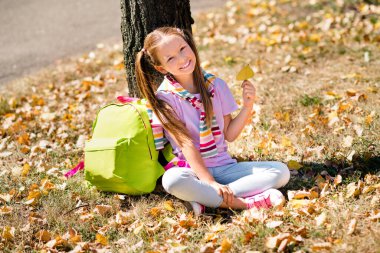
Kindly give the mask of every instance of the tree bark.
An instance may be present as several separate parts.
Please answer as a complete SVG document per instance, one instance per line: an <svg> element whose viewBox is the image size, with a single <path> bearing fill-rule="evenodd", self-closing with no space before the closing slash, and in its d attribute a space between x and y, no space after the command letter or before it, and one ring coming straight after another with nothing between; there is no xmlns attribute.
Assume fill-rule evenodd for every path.
<svg viewBox="0 0 380 253"><path fill-rule="evenodd" d="M136 83L135 70L135 54L142 49L144 40L147 34L159 27L166 26L174 26L182 29L186 29L191 32L191 26L194 22L191 16L190 4L190 0L121 0L121 10L122 14L121 21L121 30L123 42L123 49L126 73L126 77L128 84L129 96L134 97L141 97L140 96ZM159 78L157 76L157 82L160 82Z"/></svg>

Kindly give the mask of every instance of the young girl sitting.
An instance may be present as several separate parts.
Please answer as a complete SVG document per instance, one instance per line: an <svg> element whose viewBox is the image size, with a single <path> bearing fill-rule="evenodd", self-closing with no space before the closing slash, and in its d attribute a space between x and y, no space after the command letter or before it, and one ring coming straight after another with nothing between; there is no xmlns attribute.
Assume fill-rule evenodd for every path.
<svg viewBox="0 0 380 253"><path fill-rule="evenodd" d="M241 132L250 117L256 94L253 84L247 80L242 82L243 94L243 105L238 115L232 119L231 113L239 109L227 85L224 81L201 69L197 50L191 34L187 31L172 27L161 27L148 34L144 41L144 47L136 56L136 74L138 86L141 93L147 100L153 112L151 121L157 148L163 147L165 139L159 131L162 126L165 136L172 146L177 159L170 164L171 168L164 173L162 180L163 187L169 193L189 203L196 215L203 213L206 206L214 207L242 209L257 208L268 208L282 205L285 199L281 192L276 189L286 185L289 180L290 174L286 165L279 162L270 161L254 162L238 162L228 154L226 141L231 142L235 140ZM146 74L153 68L164 75L164 81L158 86L154 81L153 76Z"/></svg>

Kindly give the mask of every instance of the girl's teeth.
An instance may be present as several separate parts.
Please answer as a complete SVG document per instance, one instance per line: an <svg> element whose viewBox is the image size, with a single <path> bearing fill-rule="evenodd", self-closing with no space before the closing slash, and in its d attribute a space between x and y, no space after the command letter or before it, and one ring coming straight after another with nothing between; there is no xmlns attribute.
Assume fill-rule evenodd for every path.
<svg viewBox="0 0 380 253"><path fill-rule="evenodd" d="M188 65L189 67L190 62L189 62L184 66L183 65L182 69L187 67Z"/></svg>

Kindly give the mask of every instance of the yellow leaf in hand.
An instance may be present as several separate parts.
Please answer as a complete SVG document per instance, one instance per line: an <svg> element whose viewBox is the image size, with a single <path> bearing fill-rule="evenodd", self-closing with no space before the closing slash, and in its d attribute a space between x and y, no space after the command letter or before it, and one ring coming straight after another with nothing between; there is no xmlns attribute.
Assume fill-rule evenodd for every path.
<svg viewBox="0 0 380 253"><path fill-rule="evenodd" d="M254 72L253 71L250 67L249 65L246 65L237 75L236 79L239 81L241 81L248 80L248 79L253 77L254 76Z"/></svg>

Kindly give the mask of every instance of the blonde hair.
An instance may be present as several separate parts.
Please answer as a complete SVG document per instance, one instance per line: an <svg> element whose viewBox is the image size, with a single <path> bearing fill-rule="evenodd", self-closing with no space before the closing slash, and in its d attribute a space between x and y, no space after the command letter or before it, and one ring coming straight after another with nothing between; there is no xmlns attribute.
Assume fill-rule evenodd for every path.
<svg viewBox="0 0 380 253"><path fill-rule="evenodd" d="M148 74L151 73L157 73L153 66L157 66L161 65L158 59L156 49L165 36L178 36L185 40L195 54L196 59L195 68L193 73L194 83L201 96L202 101L206 115L206 121L208 126L211 126L211 123L213 115L212 103L209 92L208 92L200 64L198 53L192 36L188 31L173 27L161 27L148 34L144 41L144 47L141 51L137 53L135 64L136 77L139 90L143 97L148 100L154 112L162 123L164 128L174 135L174 136L181 146L186 141L191 140L190 135L185 126L178 118L169 104L159 99L155 96L155 92L160 85L154 81L154 74Z"/></svg>

